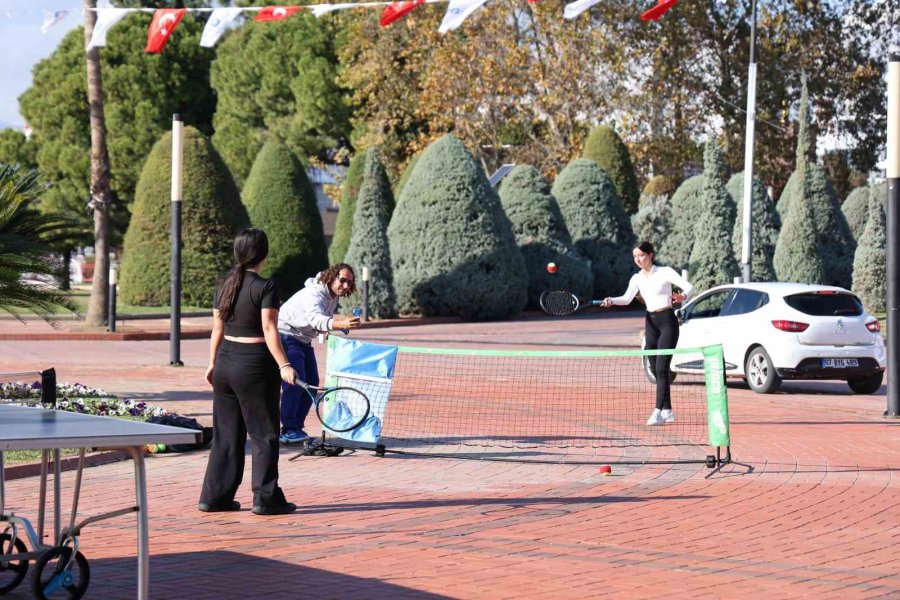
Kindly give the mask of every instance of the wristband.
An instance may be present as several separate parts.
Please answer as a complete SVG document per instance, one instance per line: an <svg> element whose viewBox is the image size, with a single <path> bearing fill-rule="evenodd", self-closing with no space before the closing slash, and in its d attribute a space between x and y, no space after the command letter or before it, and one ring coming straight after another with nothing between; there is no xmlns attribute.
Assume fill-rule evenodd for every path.
<svg viewBox="0 0 900 600"><path fill-rule="evenodd" d="M288 362L278 366L279 370L283 369L283 368L291 366L292 365Z"/></svg>

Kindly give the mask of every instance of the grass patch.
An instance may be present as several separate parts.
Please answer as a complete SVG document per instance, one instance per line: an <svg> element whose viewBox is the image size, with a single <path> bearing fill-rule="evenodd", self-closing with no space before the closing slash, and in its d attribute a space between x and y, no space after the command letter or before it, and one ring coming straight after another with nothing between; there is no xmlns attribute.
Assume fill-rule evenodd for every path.
<svg viewBox="0 0 900 600"><path fill-rule="evenodd" d="M117 298L116 311L117 315L132 314L158 314L162 316L168 316L171 311L170 306L142 306L127 304ZM90 299L90 288L87 286L77 286L66 292L64 292L74 304L76 314L83 316L87 311ZM181 310L182 313L188 312L211 311L209 306L203 307L182 305ZM26 308L11 307L10 311L17 314L34 314Z"/></svg>

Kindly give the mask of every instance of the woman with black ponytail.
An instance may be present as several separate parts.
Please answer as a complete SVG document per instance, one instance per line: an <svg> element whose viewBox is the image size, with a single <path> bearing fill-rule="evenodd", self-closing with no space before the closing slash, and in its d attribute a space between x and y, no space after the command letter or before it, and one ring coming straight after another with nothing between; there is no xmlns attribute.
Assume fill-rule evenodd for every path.
<svg viewBox="0 0 900 600"><path fill-rule="evenodd" d="M213 387L213 440L198 509L205 512L238 511L241 505L234 498L243 476L246 439L249 433L251 445L253 505L252 512L259 515L287 514L296 511L296 504L287 502L278 481L279 433L279 397L281 380L292 384L297 377L284 352L277 329L278 312L280 303L275 282L258 275L268 255L268 238L260 229L244 229L234 239L234 265L217 287L214 304L209 366L205 377Z"/></svg>

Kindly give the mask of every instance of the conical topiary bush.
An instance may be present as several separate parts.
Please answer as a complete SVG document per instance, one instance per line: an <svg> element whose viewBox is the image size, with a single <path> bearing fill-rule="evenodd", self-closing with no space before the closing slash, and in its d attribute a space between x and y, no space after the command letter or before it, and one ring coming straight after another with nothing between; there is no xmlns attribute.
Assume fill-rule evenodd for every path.
<svg viewBox="0 0 900 600"><path fill-rule="evenodd" d="M802 164L795 174L800 187L799 198L786 214L776 245L773 261L778 281L822 284L826 275L820 251L813 210L810 202L806 201L806 165Z"/></svg>
<svg viewBox="0 0 900 600"><path fill-rule="evenodd" d="M589 159L576 159L560 172L553 185L552 192L557 201L576 250L590 261L594 277L594 297L599 298L623 293L634 270L631 251L636 243L629 219L620 201L610 178L597 163Z"/></svg>
<svg viewBox="0 0 900 600"><path fill-rule="evenodd" d="M732 239L734 217L732 200L722 178L724 163L718 141L709 141L706 146L704 157L704 185L701 192L701 204L703 211L696 225L696 237L690 257L690 282L700 291L719 285L730 283L740 273L732 248Z"/></svg>
<svg viewBox="0 0 900 600"><path fill-rule="evenodd" d="M640 192L630 154L626 146L613 128L605 125L601 125L594 128L589 135L585 143L583 157L593 160L599 164L610 177L616 189L620 201L628 214L632 214L637 211Z"/></svg>
<svg viewBox="0 0 900 600"><path fill-rule="evenodd" d="M752 192L752 227L751 280L761 282L776 280L773 261L780 225L777 211L762 182L754 177ZM744 177L743 173L737 173L731 177L726 187L736 207L736 213L732 241L735 258L741 268L743 235L743 195Z"/></svg>
<svg viewBox="0 0 900 600"><path fill-rule="evenodd" d="M656 258L658 263L670 266L677 271L688 267L691 252L693 247L695 226L702 213L702 207L701 194L705 179L703 175L698 175L685 180L673 194L670 203L670 226L666 237L655 243L658 251Z"/></svg>
<svg viewBox="0 0 900 600"><path fill-rule="evenodd" d="M304 281L326 267L326 251L323 226L314 191L302 165L284 143L271 138L262 147L251 169L242 191L242 200L247 209L252 225L266 232L269 240L269 255L261 274L265 277L272 277L277 281L282 298L286 299L304 286Z"/></svg>
<svg viewBox="0 0 900 600"><path fill-rule="evenodd" d="M356 292L341 303L345 307L361 306L361 283L363 268L368 269L370 279L367 299L369 315L378 318L390 318L396 316L396 303L387 230L390 218L390 209L394 203L389 181L376 149L370 148L366 151L364 175L357 199L351 240L345 259L356 271L358 283Z"/></svg>
<svg viewBox="0 0 900 600"><path fill-rule="evenodd" d="M452 135L445 135L431 144L421 156L397 203L388 231L398 308L403 313L417 313L425 315L455 315L477 319L500 319L517 313L526 307L528 280L524 261L515 241L510 223L480 166L460 141Z"/></svg>
<svg viewBox="0 0 900 600"><path fill-rule="evenodd" d="M351 238L357 198L364 174L365 153L358 153L352 158L341 189L341 201L335 225L334 233L328 251L328 260L330 264L343 263Z"/></svg>
<svg viewBox="0 0 900 600"><path fill-rule="evenodd" d="M233 237L238 231L249 226L249 219L231 175L221 158L204 135L193 127L184 127L184 140L182 227L182 299L187 304L206 307L212 304L216 282L230 267L233 261ZM121 297L124 302L135 305L159 306L168 304L170 295L171 183L171 133L166 133L153 147L146 161L137 185L131 220L125 237L120 282Z"/></svg>
<svg viewBox="0 0 900 600"><path fill-rule="evenodd" d="M577 254L555 198L551 194L549 183L536 168L528 165L520 165L511 170L502 181L498 194L504 210L511 221L516 240L525 260L529 279L528 287L529 307L538 310L541 293L548 290L566 290L583 299L590 298L593 291L593 277L589 262ZM551 262L556 266L555 272L547 271Z"/></svg>
<svg viewBox="0 0 900 600"><path fill-rule="evenodd" d="M866 309L871 312L885 312L887 289L886 290L887 273L886 269L887 249L885 204L887 195L886 184L882 184L872 188L869 195L868 219L856 251L853 274L853 291L858 294Z"/></svg>
<svg viewBox="0 0 900 600"><path fill-rule="evenodd" d="M841 206L841 210L849 227L854 239L858 242L863 234L868 218L870 188L862 186L852 190Z"/></svg>

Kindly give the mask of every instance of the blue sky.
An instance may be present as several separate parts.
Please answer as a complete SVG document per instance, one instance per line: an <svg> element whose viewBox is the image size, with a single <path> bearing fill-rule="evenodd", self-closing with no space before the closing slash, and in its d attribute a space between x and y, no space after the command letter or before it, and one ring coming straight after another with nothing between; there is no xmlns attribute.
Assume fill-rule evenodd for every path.
<svg viewBox="0 0 900 600"><path fill-rule="evenodd" d="M17 98L31 85L32 69L37 62L51 54L66 33L82 23L81 0L0 0L0 128L11 126L21 128L25 123L19 112ZM69 14L49 30L47 34L41 34L40 27L43 21L43 10L70 10Z"/></svg>

